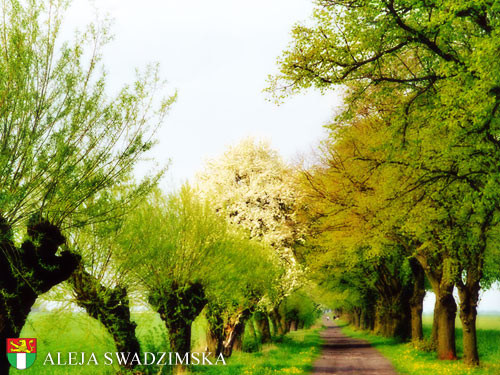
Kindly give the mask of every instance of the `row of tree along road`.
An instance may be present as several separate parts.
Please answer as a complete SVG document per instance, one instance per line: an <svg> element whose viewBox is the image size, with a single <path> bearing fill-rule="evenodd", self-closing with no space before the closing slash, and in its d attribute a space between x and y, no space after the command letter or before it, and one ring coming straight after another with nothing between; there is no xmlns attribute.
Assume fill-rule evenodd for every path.
<svg viewBox="0 0 500 375"><path fill-rule="evenodd" d="M440 359L456 359L455 336L457 304L452 291L458 290L458 310L463 328L464 362L473 366L479 364L476 335L476 316L480 289L489 287L500 276L498 231L500 199L500 98L499 19L498 4L490 1L480 2L456 1L433 2L385 0L366 1L318 0L312 21L306 26L298 25L293 28L293 42L279 60L280 71L270 81L269 89L278 99L310 87L328 90L340 84L344 89L344 104L321 147L316 165L304 171L308 195L306 215L312 224L312 236L317 245L315 251L304 251L304 256L325 286L334 291L338 307L357 325L385 334L422 340L421 312L426 285L436 294L432 340Z"/></svg>
<svg viewBox="0 0 500 375"><path fill-rule="evenodd" d="M432 343L440 359L456 359L455 336L456 302L452 292L458 288L460 317L464 330L464 359L468 365L479 365L475 325L479 292L499 278L498 220L500 170L498 12L493 3L450 2L430 5L420 2L318 0L313 25L293 28L293 42L280 60L280 71L269 83L269 90L279 98L312 86L325 90L343 84L345 103L311 164L289 168L268 144L247 139L206 164L194 183L166 196L156 187L165 170L160 169L139 181L133 178L134 169L154 145L158 130L177 95L167 95L156 65L148 68L111 98L106 90L106 76L101 69L101 49L109 39L107 25L92 25L71 44L56 43L65 7L56 3L40 4L10 0L2 5L0 60L0 329L3 338L18 337L36 300L55 288L105 326L121 352L140 352L130 309L131 303L146 306L159 314L167 329L171 350L183 354L190 351L192 321L202 313L208 321L207 341L210 352L227 356L240 347L246 323L252 318L264 342L269 341L271 331L280 334L314 322L322 302L338 310L357 326L405 339L422 340L422 302L427 288L436 294ZM6 374L9 366L5 358L0 363Z"/></svg>
<svg viewBox="0 0 500 375"><path fill-rule="evenodd" d="M18 337L35 302L56 295L76 304L102 323L114 340L118 351L137 352L141 350L130 308L133 304L145 306L159 314L167 329L171 350L183 355L190 351L192 322L202 313L207 317L207 349L215 355L230 356L233 350L240 349L246 323L252 317L264 343L271 340L271 331L278 335L314 322L319 308L303 290L305 283L302 268L295 260L292 248L304 235L295 216L296 194L285 164L267 144L247 140L208 164L193 187L185 185L177 192L166 195L156 187L166 168L160 169L139 181L133 178L134 169L156 142L157 132L176 97L167 94L156 65L137 75L137 80L110 97L106 89L106 75L101 68L101 50L109 39L107 25L93 24L72 43L60 44L57 39L65 7L57 2L11 1L2 3L0 56L0 327L3 349L7 338ZM3 355L0 372L8 373L10 365Z"/></svg>

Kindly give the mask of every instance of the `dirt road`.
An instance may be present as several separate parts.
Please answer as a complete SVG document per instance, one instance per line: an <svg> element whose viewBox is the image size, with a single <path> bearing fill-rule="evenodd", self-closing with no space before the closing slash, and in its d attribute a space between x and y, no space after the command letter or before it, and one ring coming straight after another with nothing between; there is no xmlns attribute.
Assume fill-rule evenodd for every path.
<svg viewBox="0 0 500 375"><path fill-rule="evenodd" d="M321 334L324 341L321 356L314 364L312 375L398 375L391 363L367 342L357 339L350 338L342 334L341 330L332 322L324 319L324 323L327 327Z"/></svg>

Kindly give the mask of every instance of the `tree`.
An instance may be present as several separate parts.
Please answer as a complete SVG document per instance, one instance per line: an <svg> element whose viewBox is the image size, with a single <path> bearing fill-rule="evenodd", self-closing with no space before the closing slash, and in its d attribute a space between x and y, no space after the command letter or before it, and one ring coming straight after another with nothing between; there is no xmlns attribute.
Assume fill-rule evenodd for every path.
<svg viewBox="0 0 500 375"><path fill-rule="evenodd" d="M295 187L291 171L276 152L272 150L267 142L257 141L250 138L242 140L239 144L229 147L227 151L218 158L208 161L204 169L197 175L198 187L202 195L207 197L213 201L217 211L224 215L233 223L242 226L250 231L250 237L260 240L274 248L280 260L285 273L277 285L281 291L275 301L278 306L282 299L301 284L302 272L294 254L294 248L302 242L305 228L301 227L296 217L296 205L298 198L298 191Z"/></svg>
<svg viewBox="0 0 500 375"><path fill-rule="evenodd" d="M332 285L342 291L359 287L362 298L347 301L350 305L359 309L357 313L366 315L366 325L387 336L410 337L410 325L413 340L422 340L421 316L423 299L425 294L423 270L415 259L414 249L409 241L401 243L404 237L397 219L392 220L392 216L401 217L400 213L391 208L393 195L399 191L393 180L405 178L398 166L372 163L371 159L382 160L388 152L384 147L387 134L386 127L377 116L376 108L369 108L370 102L366 99L354 117L341 119L329 126L329 138L323 141L318 163L303 170L304 210L302 216L312 229L307 241L310 247L304 247L302 257L312 269L319 268L316 278L337 278L333 273L342 271L348 275ZM389 179L391 184L384 183ZM315 257L322 252L323 256ZM321 264L326 264L325 270Z"/></svg>
<svg viewBox="0 0 500 375"><path fill-rule="evenodd" d="M47 221L35 219L28 224L26 238L20 247L15 246L14 237L10 224L0 216L0 246L2 253L0 260L0 270L1 274L0 283L1 298L0 303L0 328L5 343L7 338L18 336L37 297L46 292L53 286L67 279L77 266L80 261L80 257L68 251L63 251L57 256L58 247L65 242L65 238L56 226ZM9 362L5 359L0 362L1 368L7 373L10 367Z"/></svg>
<svg viewBox="0 0 500 375"><path fill-rule="evenodd" d="M101 199L101 209L105 211L112 206L114 215L109 216L105 222L100 222L73 229L69 247L83 258L80 265L70 277L68 281L71 286L75 303L82 308L93 318L99 321L113 337L118 352L127 352L136 353L140 352L140 344L136 335L136 323L132 321L131 317L129 296L130 291L138 288L132 270L127 268L128 263L119 258L124 250L133 251L137 249L127 247L123 249L119 246L129 246L120 242L124 227L124 222L143 200L147 198L156 187L152 184L144 184L138 188L131 179L127 183L114 187L109 193L106 201ZM129 361L124 366L132 369L136 363Z"/></svg>
<svg viewBox="0 0 500 375"><path fill-rule="evenodd" d="M129 277L130 271L123 267L116 255L122 252L117 249L123 218L97 224L93 224L75 231L72 240L72 245L77 253L82 256L82 261L79 266L68 279L74 296L74 302L105 327L112 336L118 352L129 352L136 353L140 352L140 345L136 335L136 323L131 320L129 298L129 290L133 280ZM131 368L135 365L129 361L125 366Z"/></svg>
<svg viewBox="0 0 500 375"><path fill-rule="evenodd" d="M233 261L231 273L233 274L231 285L226 285L219 287L209 300L205 310L205 315L208 321L207 330L207 339L209 351L216 355L223 354L226 358L232 355L233 350L242 350L243 336L247 322L259 307L264 296L273 296L276 290L275 285L282 275L283 271L279 266L279 259L273 249L259 241L249 239L247 232L238 228L240 234L239 245L234 246L232 256L236 257L238 261Z"/></svg>
<svg viewBox="0 0 500 375"><path fill-rule="evenodd" d="M242 296L241 281L249 280L254 271L247 268L247 260L252 259L256 260L255 245L218 215L208 201L201 200L189 186L183 186L179 192L164 198L158 191L134 212L127 220L120 240L123 252L120 256L125 260L127 269L133 270L133 274L143 286L147 300L164 322L168 331L171 350L178 353L183 358L190 350L192 322L201 312L207 303L234 292L236 296ZM259 261L265 263L265 258L260 257ZM175 371L182 371L181 365Z"/></svg>
<svg viewBox="0 0 500 375"><path fill-rule="evenodd" d="M1 261L8 272L3 273L0 314L2 337L15 337L21 329L31 306L39 294L67 278L78 263L67 253L56 256L57 246L64 244L62 231L106 219L117 207L110 207L105 211L101 209L101 203L107 199L107 190L127 179L136 163L153 146L155 131L162 122L175 96L159 100L163 86L159 78L158 66L151 66L130 86L125 86L113 99L106 96L106 73L99 73L102 48L109 38L107 25L91 25L86 33L79 35L73 44L64 43L58 52L58 34L66 4L62 1L39 2L10 0L2 3L0 75L0 214L3 222ZM33 262L43 264L44 273L33 273L35 280L29 277ZM29 238L21 248L15 244L15 239L21 237L26 227ZM64 264L64 273L50 272L51 263ZM46 251L34 244L39 237L50 242ZM144 184L148 184L158 176L145 178ZM13 304L15 300L23 301L23 307ZM2 360L2 366L7 369L8 361ZM14 291L9 285L18 285Z"/></svg>
<svg viewBox="0 0 500 375"><path fill-rule="evenodd" d="M461 318L465 327L464 334L464 358L468 364L477 365L479 361L475 339L475 312L479 287L482 279L489 232L497 225L496 213L499 206L498 189L492 189L498 179L498 163L500 157L498 109L500 105L499 64L494 51L498 48L497 33L498 13L494 2L473 3L465 1L450 1L439 3L387 1L363 2L321 0L315 14L316 25L310 27L298 26L293 29L294 42L280 61L281 72L271 82L271 89L284 94L312 86L326 89L336 84L352 82L355 88L351 99L362 97L366 87L376 85L382 98L400 93L401 104L385 117L394 131L396 142L392 142L394 162L402 163L418 173L417 185L426 189L427 204L438 230L444 228L447 235L433 235L428 231L419 245L421 265L428 270L442 264L446 269L434 277L433 288L439 289L443 325L438 336L438 356L442 359L456 359L452 321L456 308L452 293L455 282L460 291ZM445 261L431 264L427 260L441 258ZM418 224L414 221L413 232Z"/></svg>

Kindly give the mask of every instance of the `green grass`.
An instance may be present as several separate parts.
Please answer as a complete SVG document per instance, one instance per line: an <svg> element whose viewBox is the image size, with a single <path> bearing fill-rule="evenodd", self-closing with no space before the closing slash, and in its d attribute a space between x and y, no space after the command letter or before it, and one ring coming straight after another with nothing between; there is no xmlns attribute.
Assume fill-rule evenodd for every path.
<svg viewBox="0 0 500 375"><path fill-rule="evenodd" d="M20 337L37 337L38 345L37 360L33 366L25 370L10 369L9 375L68 375L72 374L93 375L114 375L119 371L119 367L116 363L110 366L103 365L104 359L102 355L106 352L115 352L116 348L112 338L101 324L84 313L56 312L50 312L44 313L31 313L27 322L21 333ZM167 332L158 314L148 312L133 314L133 319L138 323L137 334L143 351L156 352L168 352L169 348ZM43 365L48 352L52 353L54 361L56 360L54 353L61 352L63 358L67 358L67 352L76 352L95 353L100 364L96 367L94 364L82 366L71 366ZM193 327L196 332L200 331L198 322ZM162 373L166 374L170 372L167 365ZM76 356L79 361L80 356ZM87 360L90 354L87 354Z"/></svg>
<svg viewBox="0 0 500 375"><path fill-rule="evenodd" d="M309 374L312 368L312 364L320 352L321 340L319 336L319 328L302 330L289 333L279 342L263 346L261 351L253 353L237 352L229 359L226 366L205 366L193 367L192 372L207 375L251 375L304 374Z"/></svg>
<svg viewBox="0 0 500 375"><path fill-rule="evenodd" d="M348 335L354 337L362 338L368 341L392 362L399 374L404 375L493 375L500 375L500 316L480 316L478 319L478 343L480 355L482 363L480 368L472 369L465 367L461 361L438 361L434 352L425 352L414 348L411 343L400 343L393 339L385 338L358 331L344 324L343 332ZM459 321L457 319L457 328L456 332L457 344L457 350L459 357L462 356L462 329ZM432 317L424 316L424 333L427 338L430 336L432 324Z"/></svg>
<svg viewBox="0 0 500 375"><path fill-rule="evenodd" d="M91 375L114 375L120 370L118 365L105 366L103 356L104 352L116 352L113 340L102 325L84 313L55 312L45 313L31 313L28 320L20 336L38 338L38 358L33 366L25 370L10 369L9 375L70 375L74 374ZM193 372L201 374L233 375L246 374L264 375L277 374L307 374L320 350L319 328L289 333L279 342L263 346L261 351L252 353L236 352L227 360L227 366L192 366ZM158 314L146 312L133 314L133 319L138 323L137 334L143 351L156 352L169 352L167 331ZM54 353L61 352L63 358L67 358L67 352L95 352L101 365L67 366L52 366L43 364L48 352ZM206 320L201 316L194 323L192 329L192 351L202 352L206 345L205 336ZM244 347L257 350L260 346L256 344L251 337L246 337L243 343ZM158 366L150 366L145 369L145 373L160 375ZM171 368L165 365L161 374L170 374Z"/></svg>

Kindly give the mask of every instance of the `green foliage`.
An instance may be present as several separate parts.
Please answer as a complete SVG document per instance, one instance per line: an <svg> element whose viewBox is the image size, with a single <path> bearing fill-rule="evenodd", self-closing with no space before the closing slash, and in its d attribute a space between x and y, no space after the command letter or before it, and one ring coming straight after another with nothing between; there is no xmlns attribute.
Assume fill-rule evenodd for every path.
<svg viewBox="0 0 500 375"><path fill-rule="evenodd" d="M318 305L304 289L300 289L293 293L284 300L282 308L286 318L303 324L307 328L311 327L318 319L321 313Z"/></svg>
<svg viewBox="0 0 500 375"><path fill-rule="evenodd" d="M233 298L243 297L250 283L255 290L268 289L273 279L273 270L272 253L264 246L254 241L249 240L245 233L230 225L212 209L208 201L200 200L188 186L184 186L180 191L165 198L158 192L129 216L119 240L123 244L121 256L127 269L134 270L134 274L149 291L169 285L174 281L180 286L200 282L209 297L220 298L227 296Z"/></svg>
<svg viewBox="0 0 500 375"><path fill-rule="evenodd" d="M129 86L125 86L114 98L106 95L106 74L101 72L101 50L110 38L107 25L90 25L86 32L77 36L75 42L61 44L58 38L66 1L41 2L12 0L3 3L0 25L2 32L0 67L0 120L2 124L0 134L0 211L10 224L24 223L35 212L59 226L79 226L107 215L114 207L101 208L108 199L107 190L125 180L139 159L152 147L156 130L163 120L176 95L160 100L164 86L160 80L157 66L150 66ZM148 184L158 176L147 177L143 182Z"/></svg>
<svg viewBox="0 0 500 375"><path fill-rule="evenodd" d="M491 250L496 254L495 232L499 222L500 143L497 138L500 133L500 65L497 60L499 25L498 6L495 2L446 1L432 4L419 1L340 1L318 0L311 26L296 25L293 30L293 41L279 61L280 71L270 82L270 89L279 98L309 87L325 90L340 84L347 84L345 111L337 118L338 124L331 134L334 140L341 140L330 149L330 166L340 177L325 197L337 219L331 225L374 229L380 236L404 246L421 264L443 308L437 311L449 312L447 319L452 327L456 307L452 292L454 285L459 289L461 320L472 326L481 283L486 286L500 277L499 268L485 264L492 261ZM465 330L466 363L478 365L472 330ZM445 338L453 335L438 334L438 351L441 358L454 357L454 345ZM368 132L349 140L349 132L361 123ZM359 162L365 163L359 174L351 173Z"/></svg>
<svg viewBox="0 0 500 375"><path fill-rule="evenodd" d="M280 73L272 80L270 89L278 94L294 92L312 86L327 90L336 84L349 84L346 97L347 112L338 119L352 125L353 121L370 117L383 124L374 139L383 141L368 153L360 149L356 159L366 161L382 184L394 187L391 199L395 221L403 222L402 231L421 244L431 244L420 255L427 258L438 253L438 265L444 260L460 260L443 272L449 282L459 281L461 275L469 275L468 286L475 279L495 279L498 272L484 273L484 262L490 230L496 226L499 198L497 186L498 179L499 144L497 139L500 129L498 109L500 103L498 73L500 66L493 58L497 48L498 20L497 5L492 3L471 4L467 1L450 1L432 5L416 1L333 2L319 1L310 27L298 25L293 29L293 42L280 60ZM384 173L386 184L377 170L388 168L392 173Z"/></svg>

